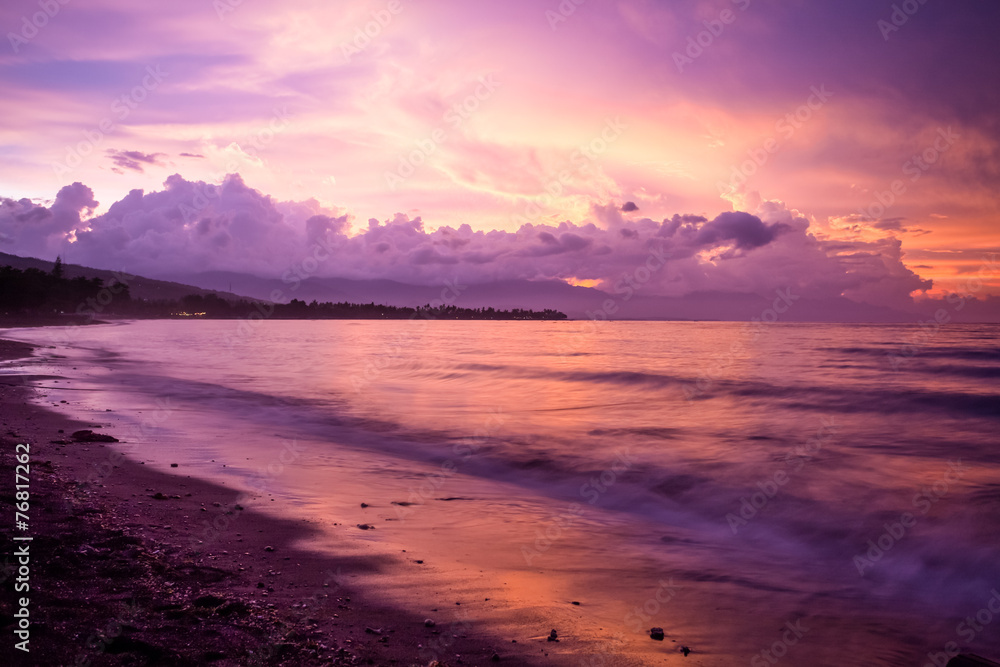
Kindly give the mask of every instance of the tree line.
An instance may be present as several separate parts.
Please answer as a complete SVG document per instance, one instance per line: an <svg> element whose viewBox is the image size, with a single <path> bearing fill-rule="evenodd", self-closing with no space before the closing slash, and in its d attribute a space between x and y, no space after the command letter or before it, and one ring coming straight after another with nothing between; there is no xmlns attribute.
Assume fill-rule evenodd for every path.
<svg viewBox="0 0 1000 667"><path fill-rule="evenodd" d="M228 300L214 294L190 294L179 300L149 300L132 298L127 284L113 280L107 286L101 278L65 278L61 261L58 257L51 272L32 268L21 270L8 266L0 267L0 313L7 315L62 315L94 319L104 316L150 319L179 318L232 319L246 318L252 313L266 312L267 317L277 319L411 319L416 318L458 320L548 320L567 319L565 314L554 309L534 310L524 309L464 308L451 305L400 307L369 303L303 301L295 298L288 303L263 302L247 299Z"/></svg>
<svg viewBox="0 0 1000 667"><path fill-rule="evenodd" d="M32 268L22 270L7 266L0 267L0 310L6 314L19 313L44 313L73 312L79 304L86 304L88 299L95 299L104 287L103 279L79 277L70 279L64 276L62 262L58 257L55 264L50 272ZM119 297L127 302L131 300L127 286L121 285Z"/></svg>

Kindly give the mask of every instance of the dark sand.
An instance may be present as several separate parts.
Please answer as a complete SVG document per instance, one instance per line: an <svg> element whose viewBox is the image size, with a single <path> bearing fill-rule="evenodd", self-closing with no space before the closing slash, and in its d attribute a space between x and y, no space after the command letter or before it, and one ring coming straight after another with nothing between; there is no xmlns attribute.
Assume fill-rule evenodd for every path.
<svg viewBox="0 0 1000 667"><path fill-rule="evenodd" d="M436 659L447 665L552 664L544 640L482 635L483 628L447 623L454 610L442 610L438 626L425 628L425 617L380 605L376 591L352 590L344 586L352 574L400 567L405 560L332 556L289 547L313 529L303 521L276 519L235 507L237 492L187 476L180 468L176 475L164 474L120 456L111 444L71 441L73 431L99 425L75 422L28 402L33 392L30 375L0 375L0 451L4 452L0 502L8 524L2 531L2 663L21 665L429 665ZM15 444L31 444L29 530L13 530ZM17 579L14 535L30 536L30 593L14 593L11 579ZM20 597L30 598L30 654L15 649L13 615ZM207 519L225 527L216 538L192 548L195 527ZM29 356L31 346L0 340L0 361Z"/></svg>

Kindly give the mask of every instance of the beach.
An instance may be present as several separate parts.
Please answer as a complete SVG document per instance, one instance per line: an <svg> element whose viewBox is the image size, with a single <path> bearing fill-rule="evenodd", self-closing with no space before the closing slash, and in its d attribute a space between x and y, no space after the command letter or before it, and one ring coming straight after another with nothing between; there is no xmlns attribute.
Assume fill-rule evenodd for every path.
<svg viewBox="0 0 1000 667"><path fill-rule="evenodd" d="M29 528L21 535L30 535L29 624L28 653L12 648L15 597L9 583L17 576L12 532L4 531L4 578L7 592L0 600L6 627L3 653L16 665L204 665L426 665L437 659L446 664L492 665L494 655L512 664L533 664L529 649L451 621L452 609L443 610L434 627L426 627L427 618L381 605L362 591L344 584L357 573L400 567L400 563L353 557L335 558L290 546L314 529L307 521L280 520L236 507L237 492L178 473L169 475L119 455L106 443L73 441L70 433L87 428L100 432L99 424L74 421L31 403L33 376L5 375L0 386L0 409L5 470L12 477L15 444L31 444ZM187 525L206 516L222 527L228 523L203 550L190 550ZM30 345L0 340L3 361L30 355ZM7 515L13 516L11 487L5 482L3 501Z"/></svg>

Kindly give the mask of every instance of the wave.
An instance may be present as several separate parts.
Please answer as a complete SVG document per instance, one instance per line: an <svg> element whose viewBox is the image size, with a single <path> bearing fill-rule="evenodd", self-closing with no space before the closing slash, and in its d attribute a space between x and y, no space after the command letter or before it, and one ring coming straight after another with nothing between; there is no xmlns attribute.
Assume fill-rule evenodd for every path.
<svg viewBox="0 0 1000 667"><path fill-rule="evenodd" d="M678 388L696 389L698 398L703 400L722 395L753 399L769 398L790 400L785 407L853 413L860 412L924 412L929 411L989 418L1000 418L1000 398L994 393L970 391L942 391L913 389L907 386L880 385L876 388L864 389L856 386L834 387L827 385L783 385L752 380L738 381L723 379L707 382L707 388L700 389L698 378L658 373L625 371L575 371L539 370L523 367L478 364L474 365L464 364L464 368L503 374L508 377L532 378L653 389ZM914 370L921 373L977 378L991 378L1000 376L1000 367L948 366ZM901 378L909 378L912 370L901 370Z"/></svg>
<svg viewBox="0 0 1000 667"><path fill-rule="evenodd" d="M852 355L881 356L893 355L908 358L917 357L941 359L951 359L977 361L1000 361L1000 347L939 346L924 346L905 341L890 343L884 343L869 347L825 347L820 350Z"/></svg>

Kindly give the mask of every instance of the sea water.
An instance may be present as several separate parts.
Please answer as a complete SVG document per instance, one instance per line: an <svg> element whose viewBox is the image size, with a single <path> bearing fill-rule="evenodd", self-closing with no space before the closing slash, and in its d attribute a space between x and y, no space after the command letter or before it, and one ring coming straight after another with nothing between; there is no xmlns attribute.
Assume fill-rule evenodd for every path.
<svg viewBox="0 0 1000 667"><path fill-rule="evenodd" d="M391 570L360 582L405 605L426 599L428 608L465 599L466 622L482 623L503 636L540 641L555 626L566 640L544 647L572 664L647 664L688 645L703 664L929 665L957 647L1000 659L1000 612L1000 556L1000 328L994 325L921 326L664 322L377 321L195 321L136 321L85 327L10 330L3 335L45 345L33 366L47 368L39 401L107 426L132 458L232 485L260 510L310 518L321 532L309 547L426 561L420 574L394 579ZM210 523L175 527L192 546L212 539ZM664 643L648 638L651 626L666 630Z"/></svg>

